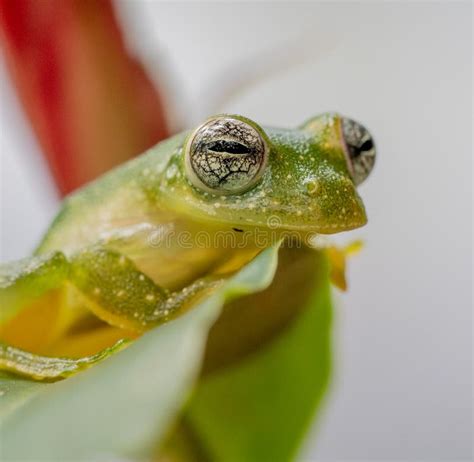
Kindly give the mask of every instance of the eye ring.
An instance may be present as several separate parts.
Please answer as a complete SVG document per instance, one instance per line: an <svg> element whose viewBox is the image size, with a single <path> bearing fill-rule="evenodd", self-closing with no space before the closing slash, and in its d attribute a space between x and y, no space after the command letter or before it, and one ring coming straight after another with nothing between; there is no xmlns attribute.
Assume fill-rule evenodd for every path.
<svg viewBox="0 0 474 462"><path fill-rule="evenodd" d="M185 151L185 169L188 179L192 185L206 192L222 195L228 195L240 193L251 189L260 179L266 166L268 158L268 145L259 131L253 124L232 116L220 116L208 120L196 129L187 141Z"/></svg>
<svg viewBox="0 0 474 462"><path fill-rule="evenodd" d="M341 117L341 131L348 163L348 167L354 182L357 185L361 184L368 177L372 170L375 163L376 155L376 148L372 137L367 129L361 124L349 118Z"/></svg>

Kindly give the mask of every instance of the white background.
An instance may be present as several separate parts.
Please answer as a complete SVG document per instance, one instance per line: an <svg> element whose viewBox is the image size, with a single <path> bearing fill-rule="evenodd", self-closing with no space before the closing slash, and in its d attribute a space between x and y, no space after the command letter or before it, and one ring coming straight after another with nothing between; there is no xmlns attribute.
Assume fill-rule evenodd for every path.
<svg viewBox="0 0 474 462"><path fill-rule="evenodd" d="M462 460L471 458L472 401L472 6L467 3L267 3L173 3L120 1L119 10L131 48L145 60L150 72L165 82L175 124L192 125L211 113L236 111L267 125L295 126L308 117L327 110L336 110L364 122L375 136L379 158L371 178L360 188L370 220L366 228L344 236L346 240L361 236L366 243L364 252L350 262L350 292L339 297L334 326L335 374L332 391L321 418L302 453L301 460L331 461L342 460ZM25 256L35 244L59 205L34 139L22 115L2 63L0 67L2 200L1 239L2 261Z"/></svg>

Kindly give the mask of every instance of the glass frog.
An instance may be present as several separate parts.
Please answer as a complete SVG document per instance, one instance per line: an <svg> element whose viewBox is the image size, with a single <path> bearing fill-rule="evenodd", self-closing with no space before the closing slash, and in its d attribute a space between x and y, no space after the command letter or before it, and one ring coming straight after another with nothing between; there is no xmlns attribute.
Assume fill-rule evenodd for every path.
<svg viewBox="0 0 474 462"><path fill-rule="evenodd" d="M132 337L187 310L199 299L208 294L265 248L284 238L305 242L309 237L354 229L366 223L366 213L356 188L371 172L375 159L375 147L371 135L360 123L334 113L324 113L309 120L295 129L263 128L253 121L238 115L219 115L210 118L194 130L176 135L107 174L66 198L60 211L31 258L2 266L0 273L1 310L0 315L0 367L38 378L54 378L54 367L30 371L26 352L18 347L43 355L68 331L77 333L100 319L110 327L107 339L101 338L94 346L109 345L112 338ZM103 354L90 356L90 364Z"/></svg>

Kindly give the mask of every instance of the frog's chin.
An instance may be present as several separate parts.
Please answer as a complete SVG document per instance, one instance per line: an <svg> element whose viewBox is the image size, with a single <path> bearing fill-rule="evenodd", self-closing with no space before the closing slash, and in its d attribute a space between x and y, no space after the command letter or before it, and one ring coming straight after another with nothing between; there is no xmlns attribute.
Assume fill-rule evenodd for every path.
<svg viewBox="0 0 474 462"><path fill-rule="evenodd" d="M353 209L351 214L333 217L332 218L326 217L322 218L309 215L297 215L285 213L280 214L274 213L266 217L254 221L254 225L270 230L277 230L301 234L322 234L327 235L350 231L364 226L367 222L367 218L364 207ZM245 227L246 223L239 223Z"/></svg>
<svg viewBox="0 0 474 462"><path fill-rule="evenodd" d="M199 222L212 228L246 230L258 229L264 231L286 232L300 234L334 234L352 230L363 226L368 222L364 207L360 201L355 202L351 209L348 205L330 213L322 213L303 211L294 207L276 208L264 211L263 208L241 206L227 207L225 203L208 203L202 202L190 204L183 201L171 202L167 206L171 205L170 212L185 217L189 220Z"/></svg>
<svg viewBox="0 0 474 462"><path fill-rule="evenodd" d="M300 226L296 225L282 226L278 229L283 233L296 234L301 237L305 237L317 235L328 235L351 231L355 229L359 228L365 225L367 221L356 223L355 222L348 224L334 224L322 226L318 225L304 225Z"/></svg>
<svg viewBox="0 0 474 462"><path fill-rule="evenodd" d="M295 219L287 220L276 215L272 215L264 219L254 219L250 222L246 220L242 221L234 221L228 222L225 220L218 220L220 226L227 227L230 225L233 229L246 231L256 229L265 234L272 234L279 238L295 236L305 241L316 235L328 235L350 231L364 226L367 222L367 218L364 212L359 216L355 217L351 220L344 220L331 222L325 221L325 223L317 222L312 222L310 219L306 220L302 217L296 217Z"/></svg>
<svg viewBox="0 0 474 462"><path fill-rule="evenodd" d="M350 220L343 221L337 222L331 222L323 224L317 223L310 225L306 226L302 225L300 229L308 232L312 232L316 234L333 234L350 231L364 226L367 224L367 218L365 214Z"/></svg>

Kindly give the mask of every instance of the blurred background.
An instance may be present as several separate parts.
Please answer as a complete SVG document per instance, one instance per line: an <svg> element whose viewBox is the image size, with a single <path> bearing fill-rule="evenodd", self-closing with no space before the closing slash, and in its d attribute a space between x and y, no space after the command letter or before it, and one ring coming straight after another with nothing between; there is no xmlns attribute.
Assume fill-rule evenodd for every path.
<svg viewBox="0 0 474 462"><path fill-rule="evenodd" d="M195 125L209 115L221 112L241 113L264 125L291 127L320 112L333 109L363 122L375 136L379 160L369 180L359 189L368 210L369 223L365 228L338 237L342 242L362 237L366 245L362 253L350 262L348 294L336 293L337 304L334 322L334 379L322 416L302 452L300 460L328 461L351 460L468 460L472 455L472 10L471 2L349 2L303 2L175 3L118 0L114 4L126 51L144 65L143 69L158 90L157 99L161 105L149 132L157 139L175 131ZM21 84L21 75L10 72L17 57L10 52L0 57L1 157L1 261L21 258L31 251L57 211L61 193L74 188L81 179L61 179L52 147L47 157L29 123L35 112L30 106L29 119L23 110L30 100L25 90L20 100L14 86ZM83 83L85 96L94 85L94 75L84 71L88 60L64 61L69 78ZM93 109L98 134L114 140L128 124L102 127L100 94L115 100L115 93L97 92L94 97L98 107ZM106 50L110 44L104 35L92 47ZM54 139L54 127L65 121L59 117L49 128ZM63 117L75 116L65 110Z"/></svg>

